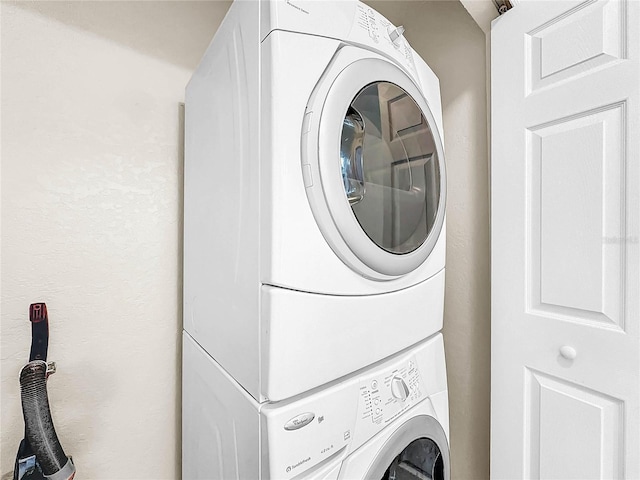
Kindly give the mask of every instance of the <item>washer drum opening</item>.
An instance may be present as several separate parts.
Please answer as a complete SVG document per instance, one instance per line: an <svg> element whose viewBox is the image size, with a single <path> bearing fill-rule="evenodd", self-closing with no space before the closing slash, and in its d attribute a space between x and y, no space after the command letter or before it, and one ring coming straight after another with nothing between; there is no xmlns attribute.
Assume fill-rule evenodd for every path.
<svg viewBox="0 0 640 480"><path fill-rule="evenodd" d="M448 444L445 433L440 424L435 418L424 415L410 419L397 429L384 445L380 453L373 462L364 478L375 480L450 480L450 461Z"/></svg>

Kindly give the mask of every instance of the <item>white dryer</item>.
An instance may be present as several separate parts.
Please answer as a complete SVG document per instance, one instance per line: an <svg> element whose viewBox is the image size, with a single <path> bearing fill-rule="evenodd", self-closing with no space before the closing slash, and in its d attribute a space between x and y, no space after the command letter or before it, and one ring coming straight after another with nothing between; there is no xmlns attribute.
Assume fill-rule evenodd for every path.
<svg viewBox="0 0 640 480"><path fill-rule="evenodd" d="M442 328L445 255L445 175L439 83L435 75L402 37L402 30L359 1L235 1L186 89L184 216L184 329L204 348L258 401L286 399L370 365L434 334Z"/></svg>
<svg viewBox="0 0 640 480"><path fill-rule="evenodd" d="M439 334L372 367L326 387L282 402L259 404L200 347L185 333L184 354L186 368L183 378L183 430L182 473L185 480L205 479L212 480L244 479L265 480L416 480L421 479L450 480L447 389L442 338Z"/></svg>

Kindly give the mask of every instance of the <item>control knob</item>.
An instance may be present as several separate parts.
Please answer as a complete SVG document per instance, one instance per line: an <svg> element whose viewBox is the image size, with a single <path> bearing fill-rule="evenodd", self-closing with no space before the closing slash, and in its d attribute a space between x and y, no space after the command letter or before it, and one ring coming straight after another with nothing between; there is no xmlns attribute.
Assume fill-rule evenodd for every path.
<svg viewBox="0 0 640 480"><path fill-rule="evenodd" d="M392 43L397 46L399 45L399 41L400 37L404 34L405 29L402 25L397 27L398 28L390 29L389 33L389 37Z"/></svg>
<svg viewBox="0 0 640 480"><path fill-rule="evenodd" d="M398 376L395 376L391 381L391 392L393 397L398 400L405 401L409 394L409 390L404 380Z"/></svg>

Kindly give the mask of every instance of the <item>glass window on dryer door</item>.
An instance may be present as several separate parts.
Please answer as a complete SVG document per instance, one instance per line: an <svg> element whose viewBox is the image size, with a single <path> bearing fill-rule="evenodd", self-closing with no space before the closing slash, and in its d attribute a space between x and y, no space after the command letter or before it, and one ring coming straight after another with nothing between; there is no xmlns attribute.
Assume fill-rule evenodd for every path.
<svg viewBox="0 0 640 480"><path fill-rule="evenodd" d="M414 99L402 88L390 82L374 82L361 89L350 104L343 121L340 149L340 165L345 193L356 219L368 237L381 248L393 254L406 254L418 249L427 238L435 223L440 199L440 174L439 161L431 128Z"/></svg>

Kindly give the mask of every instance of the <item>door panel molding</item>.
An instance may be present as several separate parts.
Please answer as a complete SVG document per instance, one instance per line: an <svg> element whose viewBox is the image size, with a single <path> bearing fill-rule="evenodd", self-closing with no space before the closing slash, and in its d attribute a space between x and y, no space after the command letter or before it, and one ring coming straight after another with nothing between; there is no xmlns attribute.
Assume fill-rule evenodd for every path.
<svg viewBox="0 0 640 480"><path fill-rule="evenodd" d="M526 266L528 282L527 313L624 330L624 318L626 230L626 153L624 139L626 128L626 100L526 128L527 208L526 239L529 245Z"/></svg>
<svg viewBox="0 0 640 480"><path fill-rule="evenodd" d="M568 380L550 375L525 367L525 463L524 478L579 478L585 480L592 478L603 478L607 479L622 478L624 469L622 450L624 438L624 404L622 400L585 387ZM577 443L581 445L577 450L571 447Z"/></svg>
<svg viewBox="0 0 640 480"><path fill-rule="evenodd" d="M590 0L582 3L526 33L527 94L543 89L594 69L606 67L611 63L626 58L627 30L627 0L608 2Z"/></svg>

